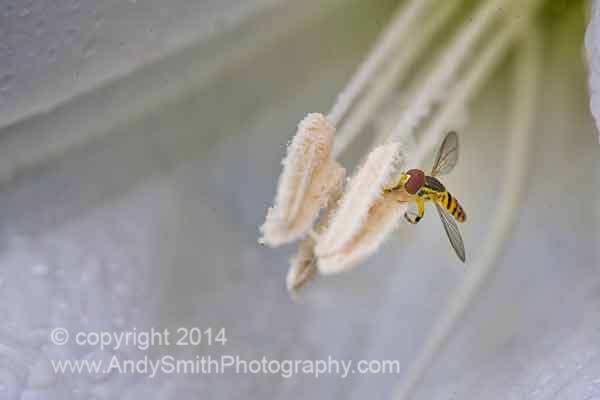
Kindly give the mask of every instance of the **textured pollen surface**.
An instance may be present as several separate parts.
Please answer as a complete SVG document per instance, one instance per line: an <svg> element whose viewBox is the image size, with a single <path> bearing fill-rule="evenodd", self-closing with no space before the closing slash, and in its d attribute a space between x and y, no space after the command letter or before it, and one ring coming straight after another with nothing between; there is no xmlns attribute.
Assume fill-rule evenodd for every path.
<svg viewBox="0 0 600 400"><path fill-rule="evenodd" d="M399 144L389 144L375 148L369 155L368 158L348 184L348 188L344 194L328 228L321 237L316 247L316 253L319 258L319 270L325 274L340 272L352 266L373 252L396 224L398 212L403 207L396 194L383 196L384 188L391 185L401 169L403 161Z"/></svg>
<svg viewBox="0 0 600 400"><path fill-rule="evenodd" d="M275 246L295 240L306 234L317 218L320 210L326 206L328 199L332 192L339 189L345 176L345 170L335 161L330 158L335 129L326 119L323 115L314 113L306 116L300 123L296 134L287 151L287 155L283 161L283 170L280 177L274 206L269 209L265 223L261 228L264 236L262 240L268 245Z"/></svg>

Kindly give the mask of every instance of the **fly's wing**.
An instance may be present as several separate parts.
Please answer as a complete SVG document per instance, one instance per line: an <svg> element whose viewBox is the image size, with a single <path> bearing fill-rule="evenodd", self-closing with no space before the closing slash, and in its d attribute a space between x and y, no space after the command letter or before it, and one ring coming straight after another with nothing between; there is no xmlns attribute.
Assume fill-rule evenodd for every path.
<svg viewBox="0 0 600 400"><path fill-rule="evenodd" d="M440 205L435 202L436 207L443 225L451 244L460 260L465 263L466 256L463 241L460 232L456 223L450 215Z"/></svg>
<svg viewBox="0 0 600 400"><path fill-rule="evenodd" d="M459 152L459 145L457 133L451 130L446 136L438 152L436 160L432 169L431 176L444 175L448 174L455 166L458 160Z"/></svg>

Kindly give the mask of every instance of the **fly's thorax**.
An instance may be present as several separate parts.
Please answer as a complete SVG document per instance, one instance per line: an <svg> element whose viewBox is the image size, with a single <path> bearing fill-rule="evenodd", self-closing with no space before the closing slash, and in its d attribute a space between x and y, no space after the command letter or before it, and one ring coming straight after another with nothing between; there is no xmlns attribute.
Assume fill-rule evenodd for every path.
<svg viewBox="0 0 600 400"><path fill-rule="evenodd" d="M432 176L426 176L425 179L425 187L434 191L439 192L445 192L446 190L445 186L436 178Z"/></svg>

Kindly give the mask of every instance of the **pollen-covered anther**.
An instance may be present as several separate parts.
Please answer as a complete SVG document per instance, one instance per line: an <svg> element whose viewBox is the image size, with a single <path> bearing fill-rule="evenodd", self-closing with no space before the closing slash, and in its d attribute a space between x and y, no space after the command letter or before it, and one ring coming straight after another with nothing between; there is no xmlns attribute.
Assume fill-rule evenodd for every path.
<svg viewBox="0 0 600 400"><path fill-rule="evenodd" d="M313 238L308 238L300 243L298 252L290 261L290 266L286 278L286 285L288 290L294 299L298 299L298 292L315 276L317 271L316 260L314 253L314 248L315 244Z"/></svg>
<svg viewBox="0 0 600 400"><path fill-rule="evenodd" d="M400 174L404 161L399 144L393 143L375 148L350 182L344 194L327 230L321 235L315 249L315 253L318 259L318 269L323 274L332 274L342 272L355 266L378 249L390 232L394 230L406 209L410 196L401 189L389 192L384 189L394 186Z"/></svg>
<svg viewBox="0 0 600 400"><path fill-rule="evenodd" d="M287 154L282 162L283 170L279 180L274 206L268 210L265 223L260 228L263 235L260 242L273 247L293 241L302 237L310 230L318 216L321 209L326 206L331 193L341 189L345 176L345 170L336 161L331 158L331 152L335 129L322 114L314 113L308 115L300 122L295 136L287 150Z"/></svg>

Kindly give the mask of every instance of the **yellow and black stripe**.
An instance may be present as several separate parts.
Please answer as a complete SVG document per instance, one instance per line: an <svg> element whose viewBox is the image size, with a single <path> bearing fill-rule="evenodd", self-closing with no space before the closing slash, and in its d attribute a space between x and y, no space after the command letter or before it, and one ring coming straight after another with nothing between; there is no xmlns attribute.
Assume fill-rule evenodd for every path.
<svg viewBox="0 0 600 400"><path fill-rule="evenodd" d="M466 219L466 214L464 210L457 200L447 191L439 194L438 199L439 204L445 208L457 221L463 223Z"/></svg>

